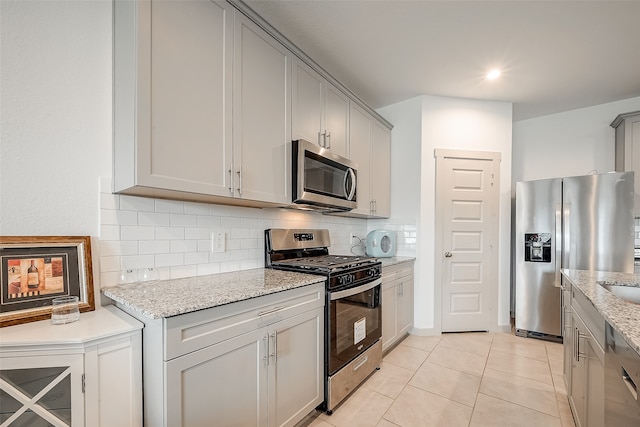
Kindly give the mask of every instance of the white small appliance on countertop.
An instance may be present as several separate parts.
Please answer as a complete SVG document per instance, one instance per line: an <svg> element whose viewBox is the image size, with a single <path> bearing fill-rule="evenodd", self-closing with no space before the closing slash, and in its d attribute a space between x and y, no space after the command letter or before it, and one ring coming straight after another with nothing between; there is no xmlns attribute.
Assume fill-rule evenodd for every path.
<svg viewBox="0 0 640 427"><path fill-rule="evenodd" d="M366 255L372 257L393 257L395 254L397 245L395 232L386 230L375 230L368 233L366 240Z"/></svg>

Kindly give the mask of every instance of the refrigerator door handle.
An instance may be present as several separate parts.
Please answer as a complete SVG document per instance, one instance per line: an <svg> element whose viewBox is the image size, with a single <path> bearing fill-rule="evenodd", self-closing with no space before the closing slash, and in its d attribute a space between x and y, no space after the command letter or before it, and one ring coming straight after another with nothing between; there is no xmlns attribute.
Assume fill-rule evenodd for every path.
<svg viewBox="0 0 640 427"><path fill-rule="evenodd" d="M562 216L563 222L562 226L563 228L562 232L563 236L562 241L562 251L561 268L572 268L570 257L570 247L571 243L570 236L570 219L571 203L564 203Z"/></svg>
<svg viewBox="0 0 640 427"><path fill-rule="evenodd" d="M559 203L555 205L555 263L556 267L555 272L555 287L561 287L561 279L562 257L562 252L561 254L562 246L562 207Z"/></svg>

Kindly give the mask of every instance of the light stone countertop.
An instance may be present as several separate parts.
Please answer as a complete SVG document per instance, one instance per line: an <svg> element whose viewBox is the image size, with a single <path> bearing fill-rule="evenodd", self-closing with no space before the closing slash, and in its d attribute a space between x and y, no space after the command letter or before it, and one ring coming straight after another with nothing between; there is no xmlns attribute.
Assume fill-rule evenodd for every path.
<svg viewBox="0 0 640 427"><path fill-rule="evenodd" d="M378 260L380 260L383 268L402 263L408 262L415 261L415 258L411 257L407 257L395 256L393 257L379 257Z"/></svg>
<svg viewBox="0 0 640 427"><path fill-rule="evenodd" d="M563 269L561 274L589 299L600 314L624 337L627 342L636 352L640 353L640 305L628 302L616 296L598 283L613 284L623 286L640 287L640 277L630 273L622 273L579 270Z"/></svg>
<svg viewBox="0 0 640 427"><path fill-rule="evenodd" d="M100 291L106 296L132 310L152 319L165 318L279 292L321 282L326 278L322 276L260 268L256 269L187 278L127 284L104 288Z"/></svg>

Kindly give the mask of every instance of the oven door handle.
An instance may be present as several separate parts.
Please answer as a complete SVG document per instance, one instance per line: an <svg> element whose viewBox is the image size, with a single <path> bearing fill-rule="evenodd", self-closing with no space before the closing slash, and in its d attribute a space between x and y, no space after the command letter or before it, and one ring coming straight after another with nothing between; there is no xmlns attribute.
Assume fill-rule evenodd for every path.
<svg viewBox="0 0 640 427"><path fill-rule="evenodd" d="M336 292L329 292L330 298L331 301L342 298L351 296L371 289L377 286L382 284L382 280L383 279L379 278L371 282L366 283L357 287L344 290Z"/></svg>

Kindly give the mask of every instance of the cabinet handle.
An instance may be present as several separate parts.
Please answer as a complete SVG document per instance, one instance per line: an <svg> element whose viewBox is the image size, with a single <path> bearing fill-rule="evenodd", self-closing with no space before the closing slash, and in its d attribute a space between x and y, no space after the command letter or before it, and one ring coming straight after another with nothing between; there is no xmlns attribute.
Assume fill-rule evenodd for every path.
<svg viewBox="0 0 640 427"><path fill-rule="evenodd" d="M583 352L580 351L580 339L589 339L589 336L585 334L580 333L580 332L576 327L577 336L577 340L576 338L577 343L576 360L578 362L580 361L580 357L587 358L587 354Z"/></svg>
<svg viewBox="0 0 640 427"><path fill-rule="evenodd" d="M328 149L332 148L331 147L331 136L330 132L329 132L325 130L325 147Z"/></svg>
<svg viewBox="0 0 640 427"><path fill-rule="evenodd" d="M323 142L324 138L324 134L320 132L318 132L318 146L323 147L324 147L324 143Z"/></svg>
<svg viewBox="0 0 640 427"><path fill-rule="evenodd" d="M241 168L236 172L238 176L238 186L237 190L239 195L242 195L242 168Z"/></svg>
<svg viewBox="0 0 640 427"><path fill-rule="evenodd" d="M270 358L273 358L274 363L278 362L277 361L277 331L274 331L270 336L273 342L272 348L271 349Z"/></svg>
<svg viewBox="0 0 640 427"><path fill-rule="evenodd" d="M279 306L272 309L260 312L257 315L260 317L282 310L285 307Z"/></svg>
<svg viewBox="0 0 640 427"><path fill-rule="evenodd" d="M268 339L268 335L264 335L263 337L264 347L264 351L262 359L265 360L267 365L268 365L269 361L268 362L269 346Z"/></svg>
<svg viewBox="0 0 640 427"><path fill-rule="evenodd" d="M622 368L622 379L631 394L636 401L638 400L637 387L635 383L634 383L632 379L624 368Z"/></svg>
<svg viewBox="0 0 640 427"><path fill-rule="evenodd" d="M232 168L229 168L228 172L229 174L229 186L228 188L231 196L232 195L233 197L233 177Z"/></svg>

